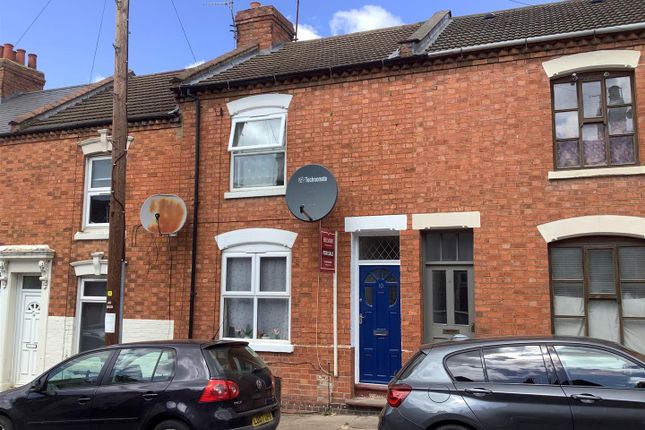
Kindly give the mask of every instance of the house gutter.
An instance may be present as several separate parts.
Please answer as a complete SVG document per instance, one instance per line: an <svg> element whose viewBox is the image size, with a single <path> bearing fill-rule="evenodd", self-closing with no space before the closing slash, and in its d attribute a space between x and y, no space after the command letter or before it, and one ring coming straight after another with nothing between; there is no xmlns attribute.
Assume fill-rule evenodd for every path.
<svg viewBox="0 0 645 430"><path fill-rule="evenodd" d="M52 126L45 126L29 127L23 130L1 134L0 133L0 138L5 137L11 137L46 132L62 131L67 130L81 128L87 128L108 125L112 123L112 119L96 119L92 120L88 120L65 123ZM175 110L171 112L161 112L128 116L128 123L150 120L164 120L176 118L178 116Z"/></svg>
<svg viewBox="0 0 645 430"><path fill-rule="evenodd" d="M645 22L640 23L608 27L597 29L563 33L517 39L499 42L469 46L438 51L428 53L427 56L432 58L437 57L450 55L461 54L483 50L501 48L520 45L526 45L534 43L539 43L557 40L600 35L618 32L641 30L645 28Z"/></svg>

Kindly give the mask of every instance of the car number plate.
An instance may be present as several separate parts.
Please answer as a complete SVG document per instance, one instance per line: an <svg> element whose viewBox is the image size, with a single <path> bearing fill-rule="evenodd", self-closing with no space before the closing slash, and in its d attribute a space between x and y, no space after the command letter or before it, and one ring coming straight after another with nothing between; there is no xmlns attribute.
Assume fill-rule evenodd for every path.
<svg viewBox="0 0 645 430"><path fill-rule="evenodd" d="M271 422L273 419L272 413L269 412L264 414L258 415L252 418L252 426L255 427Z"/></svg>

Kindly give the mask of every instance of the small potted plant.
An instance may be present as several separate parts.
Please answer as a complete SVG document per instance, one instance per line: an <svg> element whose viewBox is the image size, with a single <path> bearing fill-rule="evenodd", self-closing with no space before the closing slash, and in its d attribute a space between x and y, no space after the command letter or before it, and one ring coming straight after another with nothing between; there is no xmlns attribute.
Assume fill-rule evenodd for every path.
<svg viewBox="0 0 645 430"><path fill-rule="evenodd" d="M248 326L247 324L246 328L243 333L245 339L246 338L251 338L253 334L253 331L249 324Z"/></svg>

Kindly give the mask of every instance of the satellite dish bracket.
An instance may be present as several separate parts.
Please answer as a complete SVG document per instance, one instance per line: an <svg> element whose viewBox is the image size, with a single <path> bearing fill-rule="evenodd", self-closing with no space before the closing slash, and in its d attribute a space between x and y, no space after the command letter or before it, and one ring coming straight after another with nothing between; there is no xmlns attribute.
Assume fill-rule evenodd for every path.
<svg viewBox="0 0 645 430"><path fill-rule="evenodd" d="M305 205L300 205L299 208L300 213L305 215L308 218L310 222L314 221L312 217L305 211L304 206Z"/></svg>

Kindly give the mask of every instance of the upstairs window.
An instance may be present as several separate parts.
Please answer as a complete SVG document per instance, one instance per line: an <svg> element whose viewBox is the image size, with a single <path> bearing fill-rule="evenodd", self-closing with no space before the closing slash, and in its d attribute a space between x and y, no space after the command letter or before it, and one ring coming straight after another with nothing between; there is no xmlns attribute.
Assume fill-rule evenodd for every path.
<svg viewBox="0 0 645 430"><path fill-rule="evenodd" d="M236 190L261 187L284 186L285 168L285 136L286 114L252 118L241 118L233 121L229 150L231 152L232 166L231 189Z"/></svg>
<svg viewBox="0 0 645 430"><path fill-rule="evenodd" d="M638 164L638 159L634 102L634 84L632 74L628 72L602 72L598 73L574 74L552 82L554 138L554 157L556 169L571 169L621 166Z"/></svg>
<svg viewBox="0 0 645 430"><path fill-rule="evenodd" d="M87 159L84 223L85 227L106 227L109 223L109 209L111 185L112 162L111 156L107 156L91 157Z"/></svg>
<svg viewBox="0 0 645 430"><path fill-rule="evenodd" d="M292 96L281 94L263 94L239 99L226 104L231 118L231 132L228 147L231 157L231 164L230 191L225 194L225 198L231 198L276 195L283 195L285 191L286 157L286 134L287 112Z"/></svg>

